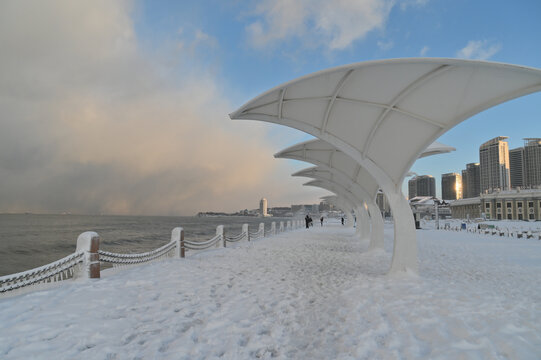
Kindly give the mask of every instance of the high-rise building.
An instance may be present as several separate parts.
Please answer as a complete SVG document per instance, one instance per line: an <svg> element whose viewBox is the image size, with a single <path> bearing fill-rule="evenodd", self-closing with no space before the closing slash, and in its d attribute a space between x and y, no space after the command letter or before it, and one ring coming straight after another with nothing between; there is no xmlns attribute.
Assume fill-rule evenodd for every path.
<svg viewBox="0 0 541 360"><path fill-rule="evenodd" d="M470 163L466 165L466 169L462 171L463 198L469 198L478 197L480 194L480 163Z"/></svg>
<svg viewBox="0 0 541 360"><path fill-rule="evenodd" d="M381 213L383 217L389 217L391 214L391 210L390 205L386 197L383 192L382 193L381 190L377 192L376 199L376 203L379 208Z"/></svg>
<svg viewBox="0 0 541 360"><path fill-rule="evenodd" d="M541 186L541 138L525 138L524 154L525 182L524 186L531 187L536 187Z"/></svg>
<svg viewBox="0 0 541 360"><path fill-rule="evenodd" d="M408 181L408 194L410 200L417 196L435 196L436 191L435 190L435 180L433 176L427 175L420 176L416 176Z"/></svg>
<svg viewBox="0 0 541 360"><path fill-rule="evenodd" d="M417 196L417 177L412 177L408 182L408 198L411 199Z"/></svg>
<svg viewBox="0 0 541 360"><path fill-rule="evenodd" d="M260 201L260 209L259 213L261 217L265 217L268 216L267 211L267 200L266 198L262 198Z"/></svg>
<svg viewBox="0 0 541 360"><path fill-rule="evenodd" d="M448 173L446 174L442 174L441 178L442 200L456 200L462 198L462 176L457 173Z"/></svg>
<svg viewBox="0 0 541 360"><path fill-rule="evenodd" d="M480 160L480 174L481 194L495 190L508 190L510 187L509 159L508 143L504 140L509 137L500 136L486 142L480 146L479 154Z"/></svg>
<svg viewBox="0 0 541 360"><path fill-rule="evenodd" d="M525 177L524 151L524 147L509 150L509 155L510 177L510 184L511 188L516 188L521 187L522 189L525 185L526 175Z"/></svg>

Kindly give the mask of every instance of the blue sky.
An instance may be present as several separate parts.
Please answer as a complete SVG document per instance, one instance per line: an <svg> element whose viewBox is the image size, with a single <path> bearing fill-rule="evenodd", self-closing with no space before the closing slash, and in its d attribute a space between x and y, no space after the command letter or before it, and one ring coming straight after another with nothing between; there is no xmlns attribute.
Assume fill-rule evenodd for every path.
<svg viewBox="0 0 541 360"><path fill-rule="evenodd" d="M228 211L258 207L259 198L268 197L270 207L316 202L325 192L301 186L305 179L293 179L288 175L308 165L274 158L272 154L310 136L284 127L256 122L230 121L227 114L255 96L286 81L327 68L368 60L409 57L441 57L481 59L541 68L541 1L341 0L335 1L313 0L149 1L139 0L76 2L61 0L23 2L7 0L0 3L0 85L0 212L53 212L188 215L205 210ZM411 170L438 177L445 172L460 171L466 163L478 161L478 145L495 136L509 136L510 149L522 145L523 137L541 137L541 92L508 102L474 116L441 137L440 141L457 148L457 152L419 160Z"/></svg>
<svg viewBox="0 0 541 360"><path fill-rule="evenodd" d="M211 49L200 53L202 61L211 65L219 78L225 92L231 94L231 101L237 106L260 93L281 83L318 70L350 63L376 59L410 57L456 57L489 60L541 68L541 48L538 41L541 36L541 1L465 1L412 0L408 1L357 1L359 14L365 12L367 7L379 3L388 9L382 17L360 32L359 36L346 40L341 47L333 47L332 42L338 33L321 31L316 24L324 15L315 10L302 18L301 33L284 25L273 27L270 12L281 2L269 1L256 2L246 1L200 1L196 4L183 2L141 2L138 14L139 30L145 38L177 38L180 28L187 37L201 30L215 41ZM477 162L479 144L495 136L509 136L510 148L522 146L522 137L541 137L541 94L533 94L496 107L474 117L444 135L440 140L458 149L453 154L420 160L411 170L439 177L442 173L462 170L467 162ZM270 33L284 30L284 34L257 46L249 31L256 22ZM347 5L356 1L336 1L337 11L343 15L352 10ZM319 1L301 1L299 7L309 8L321 6ZM273 127L268 136L279 139L285 130ZM280 21L287 21L288 15L282 13ZM285 144L279 143L276 150Z"/></svg>

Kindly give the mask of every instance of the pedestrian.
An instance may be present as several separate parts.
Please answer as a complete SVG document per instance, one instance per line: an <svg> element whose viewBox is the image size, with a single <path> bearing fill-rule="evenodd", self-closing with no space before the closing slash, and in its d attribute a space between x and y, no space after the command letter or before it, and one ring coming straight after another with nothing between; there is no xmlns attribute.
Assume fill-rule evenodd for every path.
<svg viewBox="0 0 541 360"><path fill-rule="evenodd" d="M309 228L310 222L310 218L308 214L307 214L305 218L306 228L307 229Z"/></svg>
<svg viewBox="0 0 541 360"><path fill-rule="evenodd" d="M344 217L341 217L341 224L344 225Z"/></svg>
<svg viewBox="0 0 541 360"><path fill-rule="evenodd" d="M321 226L323 226L323 222L324 220L323 216L320 218Z"/></svg>

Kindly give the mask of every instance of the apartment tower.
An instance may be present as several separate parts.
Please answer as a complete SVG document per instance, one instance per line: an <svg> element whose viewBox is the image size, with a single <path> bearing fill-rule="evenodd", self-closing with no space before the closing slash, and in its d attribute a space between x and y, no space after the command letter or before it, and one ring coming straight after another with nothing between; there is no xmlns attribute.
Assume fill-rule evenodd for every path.
<svg viewBox="0 0 541 360"><path fill-rule="evenodd" d="M523 188L526 183L526 177L525 170L524 157L525 151L523 147L518 148L509 150L510 179L510 184L511 188Z"/></svg>
<svg viewBox="0 0 541 360"><path fill-rule="evenodd" d="M509 155L508 143L504 140L509 137L499 136L488 141L481 145L479 150L480 164L480 175L481 193L487 193L496 190L508 190L510 186Z"/></svg>
<svg viewBox="0 0 541 360"><path fill-rule="evenodd" d="M524 154L525 182L524 186L531 187L536 187L541 186L541 138L525 138Z"/></svg>
<svg viewBox="0 0 541 360"><path fill-rule="evenodd" d="M470 163L466 165L466 169L462 171L463 198L470 198L477 197L481 194L480 187L480 163Z"/></svg>
<svg viewBox="0 0 541 360"><path fill-rule="evenodd" d="M442 200L456 200L462 198L462 176L457 173L448 173L446 174L442 174L441 178Z"/></svg>
<svg viewBox="0 0 541 360"><path fill-rule="evenodd" d="M413 178L408 181L408 194L409 199L418 196L435 196L436 191L435 190L435 180L433 176L427 175L423 175L421 176L417 176Z"/></svg>

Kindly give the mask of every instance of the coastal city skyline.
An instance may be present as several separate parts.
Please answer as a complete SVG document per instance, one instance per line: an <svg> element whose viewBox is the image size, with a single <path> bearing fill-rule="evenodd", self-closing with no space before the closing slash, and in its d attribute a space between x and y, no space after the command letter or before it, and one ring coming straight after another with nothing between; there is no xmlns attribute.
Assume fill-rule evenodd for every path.
<svg viewBox="0 0 541 360"><path fill-rule="evenodd" d="M428 196L437 197L443 200L452 200L476 197L483 194L514 189L536 189L541 188L541 138L535 138L531 137L523 139L523 146L510 149L507 136L498 136L479 145L479 155L476 161L465 164L462 170L456 171L451 170L447 173L441 174L441 181L438 185L433 174L414 175L408 182L408 199L418 196Z"/></svg>
<svg viewBox="0 0 541 360"><path fill-rule="evenodd" d="M58 1L42 2L1 1L0 7L0 147L0 213L36 213L190 215L209 210L230 212L249 207L263 193L277 205L315 203L329 192L301 185L308 180L289 175L310 165L300 162L273 158L273 154L295 143L311 139L308 135L283 126L230 120L228 114L262 91L313 72L352 63L393 58L435 57L485 60L541 68L541 52L535 51L541 27L536 14L541 13L541 3L533 1L508 2L411 0L395 1L383 0L327 2L320 0L291 2L266 0L221 2L212 1L188 2L119 1L71 2ZM541 135L540 92L496 106L473 117L444 134L438 141L456 148L455 152L419 159L410 170L418 174L433 174L438 185L442 173L457 172L474 159L481 142L504 134L509 137L509 149L521 147L523 138ZM406 196L408 178L404 179L403 192Z"/></svg>

